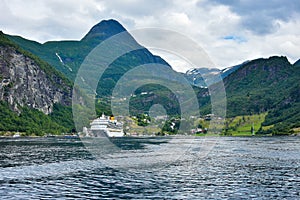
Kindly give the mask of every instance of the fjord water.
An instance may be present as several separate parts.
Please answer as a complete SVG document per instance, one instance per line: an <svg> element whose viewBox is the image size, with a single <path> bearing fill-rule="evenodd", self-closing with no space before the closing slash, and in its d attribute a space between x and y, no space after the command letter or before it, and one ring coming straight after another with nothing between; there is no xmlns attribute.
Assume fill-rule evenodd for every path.
<svg viewBox="0 0 300 200"><path fill-rule="evenodd" d="M109 162L104 163L96 159L79 139L49 138L12 138L0 139L0 199L72 199L76 198L89 199L247 199L251 198L266 199L300 199L300 137L212 137L206 138L178 137L176 138L123 138L115 139L114 143L120 147L120 155L108 156ZM166 147L174 148L173 154L161 152ZM142 157L143 165L134 163ZM113 163L113 161L120 162L114 167L108 163ZM208 144L210 148L206 152L204 144ZM156 155L160 159L154 159ZM169 159L173 156L174 160Z"/></svg>

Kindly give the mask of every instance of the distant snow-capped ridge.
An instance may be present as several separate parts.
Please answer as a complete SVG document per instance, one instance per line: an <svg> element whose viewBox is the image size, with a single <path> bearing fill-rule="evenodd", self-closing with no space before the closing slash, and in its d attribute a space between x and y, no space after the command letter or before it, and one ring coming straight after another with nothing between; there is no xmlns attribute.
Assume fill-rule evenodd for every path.
<svg viewBox="0 0 300 200"><path fill-rule="evenodd" d="M213 68L194 68L187 71L184 75L185 77L192 85L203 88L203 87L207 87L223 79L228 76L235 71L241 67L249 62L250 61L246 61L241 64L229 67L223 69Z"/></svg>

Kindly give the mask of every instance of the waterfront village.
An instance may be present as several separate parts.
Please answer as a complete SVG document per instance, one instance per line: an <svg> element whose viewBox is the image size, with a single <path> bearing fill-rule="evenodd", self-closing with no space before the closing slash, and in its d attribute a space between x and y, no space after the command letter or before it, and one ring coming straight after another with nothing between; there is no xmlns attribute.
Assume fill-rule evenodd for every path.
<svg viewBox="0 0 300 200"><path fill-rule="evenodd" d="M103 114L99 117L91 121L90 127L83 127L83 131L78 134L83 137L96 137L105 135L109 137L136 136L160 136L176 134L189 135L206 134L208 130L209 122L214 116L212 114L206 115L201 118L198 118L194 116L190 116L190 119L175 117L168 119L169 116L163 115L151 117L146 113L140 115L128 117L120 116L106 116ZM182 132L178 131L180 123L186 124L189 129ZM218 119L221 120L221 118Z"/></svg>

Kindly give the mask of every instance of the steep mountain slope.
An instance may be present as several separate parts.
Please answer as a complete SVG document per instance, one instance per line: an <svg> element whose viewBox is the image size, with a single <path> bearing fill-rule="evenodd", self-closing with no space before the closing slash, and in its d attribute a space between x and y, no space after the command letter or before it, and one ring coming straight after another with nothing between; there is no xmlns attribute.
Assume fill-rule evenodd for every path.
<svg viewBox="0 0 300 200"><path fill-rule="evenodd" d="M79 41L50 41L42 44L22 38L18 36L8 36L11 40L15 42L23 48L31 52L50 64L65 75L72 81L75 79L78 69L85 58L96 46L106 39L116 34L124 32L131 39L125 42L121 45L138 45L136 41L129 34L121 24L115 20L104 20L97 24ZM164 60L157 56L152 55L147 49L140 46L142 49L134 51L122 56L111 64L111 68L107 69L106 74L101 81L103 85L97 92L102 95L108 95L111 93L111 89L122 74L136 66L148 63L157 63L169 66Z"/></svg>
<svg viewBox="0 0 300 200"><path fill-rule="evenodd" d="M113 89L120 78L128 71L138 66L151 63L153 64L157 63L171 69L168 63L158 56L153 55L149 50L139 45L120 23L114 20L104 20L97 24L79 41L50 41L42 44L16 36L8 36L11 40L15 42L23 48L38 56L42 59L50 64L65 75L73 82L80 66L88 54L98 45L106 39L118 33L123 33L126 39L120 43L120 49L123 46L134 46L140 48L140 49L122 55L110 64L108 68L105 71L100 80L96 91L97 95L100 99L101 105L97 105L98 112L102 112L104 111L110 113L110 98Z"/></svg>
<svg viewBox="0 0 300 200"><path fill-rule="evenodd" d="M300 72L300 67L290 64L286 57L279 57L275 56L267 59L259 59L251 61L247 63L224 79L227 97L227 106L228 116L247 115L256 113L269 112L263 125L275 125L274 130L276 132L284 131L282 127L286 130L299 126L300 115L299 114L300 109L299 104L299 94L300 90L299 86L300 78L299 76Z"/></svg>
<svg viewBox="0 0 300 200"><path fill-rule="evenodd" d="M59 112L59 110L54 108L57 103L65 107L71 105L71 83L49 65L31 54L23 50L15 44L8 40L2 32L0 34L0 98L2 111L0 130L11 130L33 131L41 128L50 132L61 130L67 130L67 127L60 126L59 123L52 121L50 116L45 116L54 112ZM39 126L35 123L40 123L40 126ZM14 114L12 110L16 111Z"/></svg>

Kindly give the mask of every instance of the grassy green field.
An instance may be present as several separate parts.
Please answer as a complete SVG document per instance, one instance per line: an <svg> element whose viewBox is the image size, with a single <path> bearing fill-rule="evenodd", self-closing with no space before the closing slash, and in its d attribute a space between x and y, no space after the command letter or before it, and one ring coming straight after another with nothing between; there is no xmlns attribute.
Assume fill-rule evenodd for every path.
<svg viewBox="0 0 300 200"><path fill-rule="evenodd" d="M272 128L270 127L262 127L261 125L264 121L267 114L268 113L261 113L263 114L253 115L239 116L232 118L227 119L226 122L226 127L223 134L225 135L238 136L251 136L252 134L251 129L252 131L252 125L254 129L254 134L258 132L258 131L261 127L266 130L267 129Z"/></svg>

